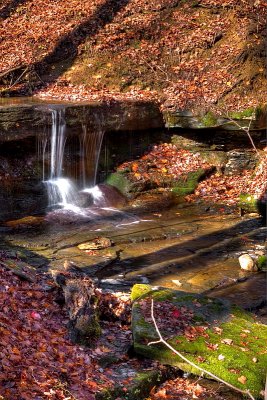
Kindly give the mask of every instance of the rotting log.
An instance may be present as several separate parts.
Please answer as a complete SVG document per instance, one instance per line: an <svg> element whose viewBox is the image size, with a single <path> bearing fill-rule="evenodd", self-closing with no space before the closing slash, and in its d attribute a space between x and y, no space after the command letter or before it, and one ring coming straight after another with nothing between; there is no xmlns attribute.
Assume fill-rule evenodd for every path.
<svg viewBox="0 0 267 400"><path fill-rule="evenodd" d="M93 344L97 338L101 335L101 330L100 321L119 321L123 324L130 324L130 319L131 311L130 299L121 297L110 291L103 291L95 286L93 280L71 263L65 262L64 264L66 269L52 271L53 278L59 289L59 295L57 299L57 303L64 304L68 311L69 317L69 321L70 339L75 343L81 344L89 346Z"/></svg>
<svg viewBox="0 0 267 400"><path fill-rule="evenodd" d="M99 297L96 289L92 280L82 273L69 271L65 272L59 272L57 271L52 275L57 285L62 289L65 305L68 311L69 317L69 321L70 339L75 343L86 345L90 345L100 336L101 332L97 308Z"/></svg>

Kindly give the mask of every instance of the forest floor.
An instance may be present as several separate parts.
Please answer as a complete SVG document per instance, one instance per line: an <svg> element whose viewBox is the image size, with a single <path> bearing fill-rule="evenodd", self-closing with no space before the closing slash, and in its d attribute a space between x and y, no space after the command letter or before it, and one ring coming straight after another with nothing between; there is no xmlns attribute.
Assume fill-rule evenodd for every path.
<svg viewBox="0 0 267 400"><path fill-rule="evenodd" d="M227 111L238 111L257 106L266 102L265 51L267 4L266 0L227 0L223 2L216 0L158 0L151 2L144 0L95 0L87 3L77 0L51 2L47 0L2 0L0 11L0 31L1 41L0 80L2 96L19 95L28 95L72 101L144 99L159 101L164 109L193 109L203 111L212 109L213 105L223 113Z"/></svg>
<svg viewBox="0 0 267 400"><path fill-rule="evenodd" d="M1 96L26 95L70 101L152 100L160 103L163 109L172 110L182 109L209 110L214 106L223 111L238 111L257 106L266 101L265 50L267 2L263 0L202 0L196 1L158 0L154 1L138 0L95 0L88 2L77 0L2 0L0 8L0 72ZM68 317L65 309L56 302L56 288L48 275L34 274L31 283L22 279L5 267L9 256L0 253L0 333L1 341L0 400L93 400L97 392L114 385L115 370L102 368L98 360L113 347L114 341L120 341L127 348L131 343L130 323L102 322L105 334L91 349L72 344L68 337ZM196 192L188 197L188 201L202 199L234 205L244 188L259 199L266 192L266 155L254 176L246 172L241 176L225 177L217 173L201 183ZM221 400L228 398L221 386L211 387L202 380L179 377L159 388L151 389L150 400L178 399ZM132 357L127 352L119 355L119 362L139 363L145 370L154 367ZM156 159L162 174L169 174L169 164L161 161L166 158L161 150L160 159ZM132 179L140 180L141 159L131 166ZM119 302L122 307L129 304L129 298L122 292ZM127 385L132 377L128 377L121 382L127 396ZM11 261L15 264L20 262L16 255ZM239 399L233 393L231 399ZM175 151L166 147L166 151ZM153 153L149 157L158 157Z"/></svg>
<svg viewBox="0 0 267 400"><path fill-rule="evenodd" d="M131 329L129 323L117 321L102 321L102 330L103 334L100 339L95 341L94 346L90 348L73 344L68 337L68 317L66 309L57 303L58 288L48 275L42 274L34 274L26 270L25 275L31 278L31 282L17 276L9 269L5 267L5 262L9 261L5 254L1 252L0 271L0 301L1 305L0 318L1 351L0 356L2 366L0 372L0 400L94 400L97 393L119 386L123 394L118 396L116 400L126 399L129 386L135 377L134 371L138 370L144 372L163 368L155 362L130 356L126 351L119 350L115 364L104 367L100 361L110 355L114 356L114 343L119 342L121 348L127 349L131 344ZM176 373L176 378L170 379L159 387L152 388L149 400L189 400L193 399L238 400L240 396L230 391L220 384L200 378L189 376L182 376ZM117 308L130 316L129 297L121 292L117 297ZM131 371L124 376L118 373L118 369ZM106 297L115 295L106 293ZM19 263L19 259L12 260Z"/></svg>

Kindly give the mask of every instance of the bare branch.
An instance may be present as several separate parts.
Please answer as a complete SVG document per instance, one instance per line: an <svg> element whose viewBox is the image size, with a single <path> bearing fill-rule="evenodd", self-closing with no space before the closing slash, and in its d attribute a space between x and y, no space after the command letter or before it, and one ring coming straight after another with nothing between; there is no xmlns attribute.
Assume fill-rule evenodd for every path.
<svg viewBox="0 0 267 400"><path fill-rule="evenodd" d="M264 400L267 400L267 373L266 375L266 380L265 387L265 391L264 394L265 392L264 396Z"/></svg>
<svg viewBox="0 0 267 400"><path fill-rule="evenodd" d="M19 65L9 69L4 72L0 74L0 80L1 80L6 76L12 72L14 72L24 67L22 64Z"/></svg>
<svg viewBox="0 0 267 400"><path fill-rule="evenodd" d="M160 339L159 341L147 343L150 345L157 343L162 343L183 360L190 365L195 368L199 370L203 373L224 384L230 388L240 393L247 395L253 400L255 400L255 399L252 395L249 390L244 391L230 384L212 373L204 369L192 362L184 356L178 351L172 347L169 343L164 340L160 332L155 319L154 314L154 301L152 297L151 302L151 315L154 326L158 335ZM267 400L266 398L265 396L265 400Z"/></svg>

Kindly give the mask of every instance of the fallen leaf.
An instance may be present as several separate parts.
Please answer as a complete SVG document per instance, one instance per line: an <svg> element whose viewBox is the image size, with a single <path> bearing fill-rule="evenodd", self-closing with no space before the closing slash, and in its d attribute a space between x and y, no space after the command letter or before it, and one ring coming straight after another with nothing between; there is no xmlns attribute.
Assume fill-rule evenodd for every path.
<svg viewBox="0 0 267 400"><path fill-rule="evenodd" d="M232 339L228 339L226 338L222 340L221 339L221 343L229 345L232 345L233 344L233 340Z"/></svg>
<svg viewBox="0 0 267 400"><path fill-rule="evenodd" d="M243 376L238 377L238 381L243 384L245 384L247 382L247 378L246 377L242 375Z"/></svg>

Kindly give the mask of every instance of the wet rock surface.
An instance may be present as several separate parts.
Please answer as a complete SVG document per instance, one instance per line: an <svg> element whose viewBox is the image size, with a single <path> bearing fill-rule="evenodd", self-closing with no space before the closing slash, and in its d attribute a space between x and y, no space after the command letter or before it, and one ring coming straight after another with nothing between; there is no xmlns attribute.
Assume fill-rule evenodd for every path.
<svg viewBox="0 0 267 400"><path fill-rule="evenodd" d="M147 196L134 202L135 206L131 211L111 211L90 217L85 220L74 214L66 212L68 223L58 219L53 225L53 219L44 220L33 218L7 223L2 235L5 246L25 254L31 260L41 259L40 265L49 269L63 265L65 260L73 261L80 268L84 269L90 276L98 279L105 286L112 285L113 290L118 286L129 287L135 283L149 283L177 289L177 280L181 290L188 290L198 293L229 288L225 292L226 297L230 296L232 301L238 298L238 288L244 284L249 285L250 280L256 276L262 284L262 290L255 289L257 301L253 299L253 307L259 306L265 299L264 283L265 279L264 273L258 273L241 270L238 259L244 253L253 254L260 245L264 248L266 229L260 218L247 216L242 218L231 209L218 212L218 209L198 206L174 204L166 200L169 208L165 209L162 194L152 195L154 204L158 204L157 212L151 207L145 207L150 202ZM79 244L93 241L98 237L107 238L113 246L100 249L78 249ZM243 306L250 309L250 297L246 297ZM253 285L251 284L251 300L253 297ZM161 204L156 202L157 197L161 199Z"/></svg>

